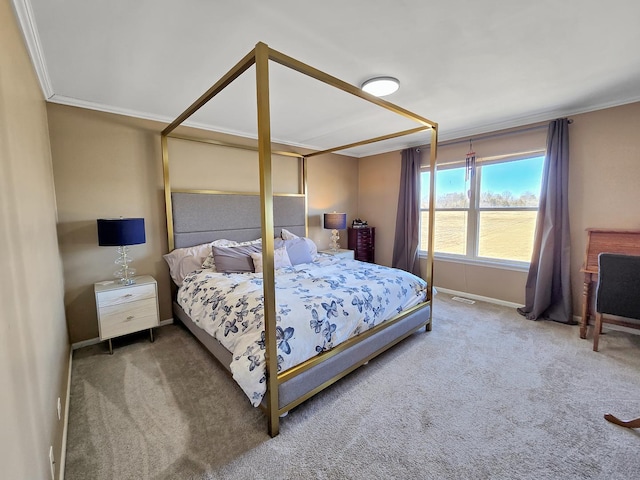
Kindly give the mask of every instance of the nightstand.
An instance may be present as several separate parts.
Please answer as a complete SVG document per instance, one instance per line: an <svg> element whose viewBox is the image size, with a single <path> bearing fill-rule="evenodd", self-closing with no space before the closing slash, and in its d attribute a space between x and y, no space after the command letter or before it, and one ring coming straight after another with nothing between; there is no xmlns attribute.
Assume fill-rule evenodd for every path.
<svg viewBox="0 0 640 480"><path fill-rule="evenodd" d="M336 251L335 252L331 250L323 250L319 252L321 253L328 254L340 257L342 257L350 259L354 259L354 252L353 250L345 249L340 249Z"/></svg>
<svg viewBox="0 0 640 480"><path fill-rule="evenodd" d="M111 339L115 337L147 329L150 331L150 339L153 343L153 327L159 326L159 316L157 296L157 282L152 276L140 276L135 278L136 283L131 285L124 285L114 281L99 282L94 284L100 340L109 340L109 354L113 354Z"/></svg>

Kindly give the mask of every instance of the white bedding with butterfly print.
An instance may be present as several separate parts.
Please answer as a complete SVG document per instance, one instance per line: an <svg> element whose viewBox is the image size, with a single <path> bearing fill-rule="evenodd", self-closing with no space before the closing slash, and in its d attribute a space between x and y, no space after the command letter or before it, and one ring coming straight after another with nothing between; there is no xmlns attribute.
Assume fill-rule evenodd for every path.
<svg viewBox="0 0 640 480"><path fill-rule="evenodd" d="M320 255L316 261L276 270L276 304L278 363L279 371L284 371L422 302L426 297L426 281L404 271L329 255ZM178 293L178 302L195 323L221 342L233 355L231 370L234 378L255 406L259 405L266 390L263 295L262 273L224 274L205 269L187 275Z"/></svg>

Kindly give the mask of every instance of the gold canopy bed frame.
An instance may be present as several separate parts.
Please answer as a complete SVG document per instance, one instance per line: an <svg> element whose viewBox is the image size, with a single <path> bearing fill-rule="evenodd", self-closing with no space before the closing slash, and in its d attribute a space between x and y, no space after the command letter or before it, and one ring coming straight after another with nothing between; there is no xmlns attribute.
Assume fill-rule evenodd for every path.
<svg viewBox="0 0 640 480"><path fill-rule="evenodd" d="M296 366L278 374L277 363L275 280L274 273L274 198L279 196L272 191L272 154L292 156L301 159L300 194L291 196L304 196L304 230L308 228L307 216L306 183L307 159L312 157L399 137L427 130L431 130L430 153L430 169L435 172L437 148L437 123L367 93L352 85L272 49L260 41L254 48L208 90L161 132L161 142L169 252L174 249L174 216L172 193L220 194L224 192L201 190L172 190L170 183L168 138L176 138L258 151L260 186L259 198L263 257L263 278L267 392L265 396L269 436L278 436L280 416L357 368L422 327L431 330L433 289L434 193L434 175L430 175L429 229L426 280L428 284L426 301L411 309ZM303 155L291 152L272 151L269 91L269 61L273 61L415 122L419 127ZM211 140L203 140L172 133L186 120L254 64L255 65L257 97L257 147L249 147ZM411 329L381 347L375 345L375 352L368 351L363 358L341 370L319 385L284 405L279 404L279 387L292 378L313 369L349 348L413 315L417 316L421 310L424 314L417 327L414 320Z"/></svg>

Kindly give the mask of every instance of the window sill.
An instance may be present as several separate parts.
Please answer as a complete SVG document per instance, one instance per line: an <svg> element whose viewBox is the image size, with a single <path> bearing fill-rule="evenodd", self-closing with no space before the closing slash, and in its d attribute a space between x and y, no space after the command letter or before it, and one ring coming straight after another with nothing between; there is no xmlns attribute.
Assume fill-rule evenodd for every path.
<svg viewBox="0 0 640 480"><path fill-rule="evenodd" d="M484 259L473 259L457 256L442 254L435 254L435 260L439 261L463 264L485 267L528 273L530 264L523 262L512 262ZM427 256L426 252L420 252L419 257L425 260Z"/></svg>

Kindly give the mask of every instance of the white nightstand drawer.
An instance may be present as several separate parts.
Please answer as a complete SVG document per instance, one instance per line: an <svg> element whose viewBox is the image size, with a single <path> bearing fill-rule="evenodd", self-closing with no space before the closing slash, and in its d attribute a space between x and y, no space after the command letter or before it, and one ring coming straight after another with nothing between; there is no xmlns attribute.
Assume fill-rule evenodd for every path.
<svg viewBox="0 0 640 480"><path fill-rule="evenodd" d="M109 306L100 308L100 336L102 340L158 326L157 303L155 297L141 300L132 303L130 302L118 305Z"/></svg>
<svg viewBox="0 0 640 480"><path fill-rule="evenodd" d="M124 304L145 299L155 299L156 293L156 288L155 284L148 284L144 285L134 285L112 290L100 292L96 295L99 310L100 309L111 306Z"/></svg>
<svg viewBox="0 0 640 480"><path fill-rule="evenodd" d="M153 328L159 326L159 313L157 299L157 284L153 276L145 275L134 278L136 283L129 285L124 285L111 281L98 282L94 284L94 288L96 299L99 334L101 340L109 340L109 352L113 354L111 338L147 329L149 330L151 341L153 341Z"/></svg>

